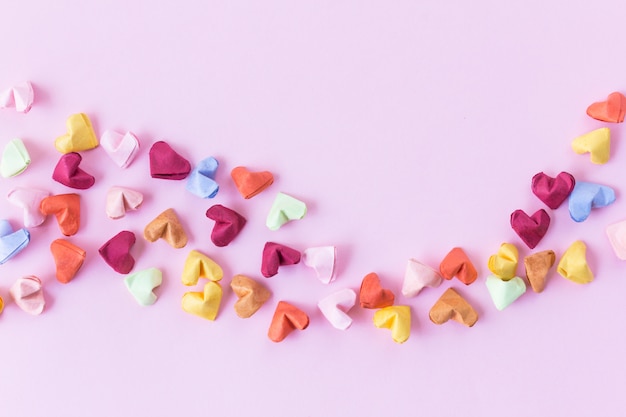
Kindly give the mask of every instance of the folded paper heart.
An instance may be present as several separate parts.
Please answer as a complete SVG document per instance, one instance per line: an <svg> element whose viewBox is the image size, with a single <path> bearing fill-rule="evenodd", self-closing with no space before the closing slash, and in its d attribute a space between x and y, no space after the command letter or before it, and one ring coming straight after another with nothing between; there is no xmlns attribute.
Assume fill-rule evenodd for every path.
<svg viewBox="0 0 626 417"><path fill-rule="evenodd" d="M154 304L157 300L157 296L154 292L154 289L162 284L162 272L156 268L150 268L128 275L124 280L126 287L140 305L147 306Z"/></svg>
<svg viewBox="0 0 626 417"><path fill-rule="evenodd" d="M572 149L578 154L582 154L589 153L591 162L595 164L604 164L608 162L610 158L610 129L605 127L597 129L575 138L572 143Z"/></svg>
<svg viewBox="0 0 626 417"><path fill-rule="evenodd" d="M34 92L31 83L27 81L25 81L0 92L0 108L15 108L16 111L24 113L28 113L32 106L34 99Z"/></svg>
<svg viewBox="0 0 626 417"><path fill-rule="evenodd" d="M133 268L135 264L135 260L130 253L131 249L136 242L136 238L134 233L130 231L124 230L115 235L100 247L98 251L103 260L117 272L121 274L128 274Z"/></svg>
<svg viewBox="0 0 626 417"><path fill-rule="evenodd" d="M233 291L238 298L234 305L235 313L241 318L249 318L260 309L271 296L271 292L261 284L254 280L244 275L235 275L230 284Z"/></svg>
<svg viewBox="0 0 626 417"><path fill-rule="evenodd" d="M280 301L277 306L268 331L268 338L274 342L280 342L286 338L294 329L303 330L307 328L309 324L309 318L307 314L291 304L284 301Z"/></svg>
<svg viewBox="0 0 626 417"><path fill-rule="evenodd" d="M234 168L231 172L231 176L240 194L246 199L250 199L263 191L273 183L274 179L272 174L268 171L256 172L251 172L245 167L240 166Z"/></svg>
<svg viewBox="0 0 626 417"><path fill-rule="evenodd" d="M578 284L586 284L592 282L594 278L593 273L588 265L586 257L586 245L581 241L575 241L565 252L558 264L557 269L558 273L567 279Z"/></svg>
<svg viewBox="0 0 626 417"><path fill-rule="evenodd" d="M196 285L198 282L199 278L206 278L212 281L220 281L223 277L223 270L217 263L207 256L196 250L192 250L188 255L185 262L181 279L183 284L187 286Z"/></svg>
<svg viewBox="0 0 626 417"><path fill-rule="evenodd" d="M303 263L307 266L313 268L316 273L317 277L322 283L327 284L335 280L336 246L323 246L321 247L314 247L306 249L303 253Z"/></svg>
<svg viewBox="0 0 626 417"><path fill-rule="evenodd" d="M282 226L290 221L302 219L306 215L307 207L305 203L289 195L279 192L276 197L267 217L266 225L269 229L274 231L279 229Z"/></svg>
<svg viewBox="0 0 626 417"><path fill-rule="evenodd" d="M79 166L82 159L80 154L73 152L62 155L54 169L52 176L54 180L68 187L78 189L87 189L93 186L95 182L95 178L83 170Z"/></svg>
<svg viewBox="0 0 626 417"><path fill-rule="evenodd" d="M363 279L360 287L359 296L359 303L362 308L377 309L387 307L393 305L395 300L395 295L391 290L382 288L379 276L373 272L366 275Z"/></svg>
<svg viewBox="0 0 626 417"><path fill-rule="evenodd" d="M298 264L301 259L301 253L294 249L284 245L273 242L266 242L263 249L261 271L263 276L267 278L271 277L277 274L280 266L285 266Z"/></svg>
<svg viewBox="0 0 626 417"><path fill-rule="evenodd" d="M41 201L50 195L47 191L31 188L18 187L10 191L7 197L8 201L23 209L23 222L25 227L35 227L40 225L45 221L45 216L41 213L40 208Z"/></svg>
<svg viewBox="0 0 626 417"><path fill-rule="evenodd" d="M50 248L56 267L56 277L58 281L64 284L69 283L75 276L83 264L86 257L86 251L68 241L63 239L57 239L51 243Z"/></svg>
<svg viewBox="0 0 626 417"><path fill-rule="evenodd" d="M61 231L65 236L71 236L77 233L80 227L80 195L73 193L50 196L42 199L40 205L40 210L42 214L46 215L54 214Z"/></svg>
<svg viewBox="0 0 626 417"><path fill-rule="evenodd" d="M491 256L488 261L488 268L494 275L503 280L508 280L515 277L519 258L519 253L517 249L513 244L507 243L503 243L500 247L497 253Z"/></svg>
<svg viewBox="0 0 626 417"><path fill-rule="evenodd" d="M143 194L137 191L122 187L115 186L109 189L106 196L106 211L108 218L117 219L125 216L127 210L137 210L143 202Z"/></svg>
<svg viewBox="0 0 626 417"><path fill-rule="evenodd" d="M18 279L12 286L9 291L17 306L27 313L34 315L38 315L42 313L45 306L45 300L41 280L35 276L26 276Z"/></svg>
<svg viewBox="0 0 626 417"><path fill-rule="evenodd" d="M340 330L346 330L352 323L352 318L346 313L355 305L357 294L351 289L346 288L333 293L325 297L318 302L318 307L327 320L336 328Z"/></svg>
<svg viewBox="0 0 626 417"><path fill-rule="evenodd" d="M191 170L191 166L188 160L184 158L172 149L170 145L163 141L158 141L153 144L149 152L151 178L155 178L173 180L181 180L187 177Z"/></svg>
<svg viewBox="0 0 626 417"><path fill-rule="evenodd" d="M218 161L214 157L209 157L202 160L191 172L187 180L186 189L195 195L201 198L214 198L217 194L219 190L219 186L215 179L216 172L219 165Z"/></svg>
<svg viewBox="0 0 626 417"><path fill-rule="evenodd" d="M385 328L390 329L393 341L400 344L405 342L410 337L411 319L410 306L401 305L403 306L391 306L385 307L375 312L373 319L374 325L378 328Z"/></svg>
<svg viewBox="0 0 626 417"><path fill-rule="evenodd" d="M542 172L540 172L533 177L532 180L531 190L542 202L552 209L556 209L565 201L572 191L575 184L575 180L573 176L566 172L561 172L554 178L551 177Z"/></svg>
<svg viewBox="0 0 626 417"><path fill-rule="evenodd" d="M581 222L587 219L593 208L600 208L605 207L613 203L616 199L614 190L610 187L598 184L587 182L577 182L569 198L569 212L572 219L577 222Z"/></svg>
<svg viewBox="0 0 626 417"><path fill-rule="evenodd" d="M470 304L459 294L453 288L448 288L437 301L429 311L429 318L434 323L440 325L451 319L466 326L471 327L478 321L478 314Z"/></svg>
<svg viewBox="0 0 626 417"><path fill-rule="evenodd" d="M186 234L174 210L170 208L160 214L145 227L144 232L144 238L150 242L154 242L159 239L163 239L174 248L182 248L186 246L188 239Z"/></svg>
<svg viewBox="0 0 626 417"><path fill-rule="evenodd" d="M2 313L4 309L4 299L3 301L2 297L0 297L0 313Z"/></svg>
<svg viewBox="0 0 626 417"><path fill-rule="evenodd" d="M25 171L31 162L30 156L22 140L18 138L15 138L5 145L0 161L0 175L5 178L14 177Z"/></svg>
<svg viewBox="0 0 626 417"><path fill-rule="evenodd" d="M622 260L626 260L626 220L625 220L609 225L606 229L606 233L608 237L610 243L617 257Z"/></svg>
<svg viewBox="0 0 626 417"><path fill-rule="evenodd" d="M66 121L67 133L57 138L55 142L55 146L58 151L62 153L79 152L89 150L98 146L98 140L95 134L89 117L85 113L72 114Z"/></svg>
<svg viewBox="0 0 626 417"><path fill-rule="evenodd" d="M238 213L220 204L211 206L206 212L206 217L216 222L211 233L211 240L217 247L224 247L231 243L240 232L246 223L246 219Z"/></svg>
<svg viewBox="0 0 626 417"><path fill-rule="evenodd" d="M214 321L218 314L223 292L221 286L216 282L210 281L205 284L203 292L188 292L183 295L182 302L182 309L186 312L203 318L209 320Z"/></svg>
<svg viewBox="0 0 626 417"><path fill-rule="evenodd" d="M442 282L442 276L434 269L413 259L409 259L405 271L404 279L402 287L402 294L406 297L414 297L418 295L424 287L437 288Z"/></svg>
<svg viewBox="0 0 626 417"><path fill-rule="evenodd" d="M550 224L550 217L544 209L537 210L532 216L528 216L523 210L519 209L511 213L510 221L511 227L530 249L535 248L547 232Z"/></svg>
<svg viewBox="0 0 626 417"><path fill-rule="evenodd" d="M493 275L489 275L486 280L486 285L489 293L496 308L500 311L507 307L525 293L526 289L526 286L523 280L519 277L513 277L512 279L505 281Z"/></svg>
<svg viewBox="0 0 626 417"><path fill-rule="evenodd" d="M472 262L462 248L455 247L445 257L440 264L440 272L443 278L449 280L456 276L460 281L467 285L473 283L477 277L477 271Z"/></svg>
<svg viewBox="0 0 626 417"><path fill-rule="evenodd" d="M134 159L139 149L139 142L136 136L130 132L123 134L111 130L107 130L102 135L100 139L100 144L115 164L122 168L128 167Z"/></svg>
<svg viewBox="0 0 626 417"><path fill-rule="evenodd" d="M608 122L617 123L623 122L626 111L626 97L622 94L618 92L614 92L608 95L607 100L591 104L587 109L586 113L591 117L597 120Z"/></svg>
<svg viewBox="0 0 626 417"><path fill-rule="evenodd" d="M555 253L551 250L546 250L531 255L524 258L525 269L527 278L534 292L539 293L544 290L549 270L555 264Z"/></svg>
<svg viewBox="0 0 626 417"><path fill-rule="evenodd" d="M30 243L30 233L25 229L20 229L14 231L8 220L2 219L0 222L0 265L4 264L24 249Z"/></svg>

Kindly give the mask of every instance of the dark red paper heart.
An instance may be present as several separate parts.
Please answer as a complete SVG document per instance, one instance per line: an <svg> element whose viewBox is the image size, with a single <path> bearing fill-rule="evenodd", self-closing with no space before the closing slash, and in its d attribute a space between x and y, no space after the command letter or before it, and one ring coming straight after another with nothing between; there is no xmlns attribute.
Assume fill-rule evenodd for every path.
<svg viewBox="0 0 626 417"><path fill-rule="evenodd" d="M274 276L278 273L279 266L299 264L301 257L300 252L292 248L273 242L266 242L263 250L261 271L263 276L267 278Z"/></svg>
<svg viewBox="0 0 626 417"><path fill-rule="evenodd" d="M95 181L94 177L78 167L83 159L79 153L71 152L66 154L62 155L54 169L52 176L54 180L62 184L75 189L87 189L94 185Z"/></svg>
<svg viewBox="0 0 626 417"><path fill-rule="evenodd" d="M557 209L567 198L571 193L575 185L575 180L573 176L566 172L561 172L554 178L551 177L542 172L540 172L533 177L532 180L531 190L539 199L552 209Z"/></svg>
<svg viewBox="0 0 626 417"><path fill-rule="evenodd" d="M211 239L214 244L219 247L227 246L239 233L246 223L246 219L235 211L224 206L217 204L209 208L206 212L207 217L215 221L215 223L211 235Z"/></svg>
<svg viewBox="0 0 626 417"><path fill-rule="evenodd" d="M134 233L130 231L121 231L99 248L99 253L106 263L110 266L117 272L121 274L127 274L134 268L135 261L130 252L130 250L137 240Z"/></svg>
<svg viewBox="0 0 626 417"><path fill-rule="evenodd" d="M510 222L513 229L526 244L531 249L535 248L537 245L545 235L550 225L550 218L548 214L544 209L540 209L531 216L530 217L522 210L517 210L512 213L511 216Z"/></svg>
<svg viewBox="0 0 626 417"><path fill-rule="evenodd" d="M191 170L191 166L190 162L177 153L164 141L159 141L153 144L149 152L151 178L175 180L180 180L186 178L189 174Z"/></svg>

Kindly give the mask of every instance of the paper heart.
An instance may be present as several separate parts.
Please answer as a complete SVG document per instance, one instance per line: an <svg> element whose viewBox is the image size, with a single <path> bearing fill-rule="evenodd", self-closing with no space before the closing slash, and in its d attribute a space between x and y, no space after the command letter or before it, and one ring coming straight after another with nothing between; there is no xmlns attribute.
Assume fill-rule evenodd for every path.
<svg viewBox="0 0 626 417"><path fill-rule="evenodd" d="M540 172L533 177L532 180L531 190L542 202L552 209L556 209L565 201L572 191L575 184L575 180L573 176L566 172L561 172L554 178L551 177L542 172Z"/></svg>
<svg viewBox="0 0 626 417"><path fill-rule="evenodd" d="M593 208L598 208L605 207L611 204L615 201L615 193L613 189L607 186L586 182L577 182L569 198L569 207L570 217L577 222L581 222L587 219Z"/></svg>
<svg viewBox="0 0 626 417"><path fill-rule="evenodd" d="M25 81L1 92L0 93L0 108L7 108L14 107L17 112L28 113L32 106L34 99L34 92L31 83L27 81Z"/></svg>
<svg viewBox="0 0 626 417"><path fill-rule="evenodd" d="M4 264L24 249L30 243L30 233L25 229L20 229L15 232L7 220L2 219L0 222L0 265Z"/></svg>
<svg viewBox="0 0 626 417"><path fill-rule="evenodd" d="M41 280L35 276L26 276L18 279L12 286L9 291L16 304L25 312L34 315L38 315L42 313L45 306L45 300Z"/></svg>
<svg viewBox="0 0 626 417"><path fill-rule="evenodd" d="M31 162L30 156L24 144L20 138L15 138L5 145L0 161L0 175L5 178L16 176L25 171Z"/></svg>
<svg viewBox="0 0 626 417"><path fill-rule="evenodd" d="M131 249L136 242L136 238L134 233L130 231L124 230L115 235L99 248L99 253L103 260L117 272L121 274L128 274L133 268L135 264L135 260L130 253Z"/></svg>
<svg viewBox="0 0 626 417"><path fill-rule="evenodd" d="M82 160L82 158L80 154L73 152L62 155L54 169L52 177L54 180L68 187L78 189L87 189L94 185L95 181L94 177L83 170L79 166Z"/></svg>
<svg viewBox="0 0 626 417"><path fill-rule="evenodd" d="M327 320L336 328L340 330L346 330L352 323L352 318L346 313L355 305L357 294L351 289L346 288L333 293L325 297L318 302L318 307Z"/></svg>
<svg viewBox="0 0 626 417"><path fill-rule="evenodd" d="M137 210L143 202L143 194L137 191L122 187L112 187L107 191L106 202L106 210L107 216L113 219L124 217L127 210Z"/></svg>
<svg viewBox="0 0 626 417"><path fill-rule="evenodd" d="M161 238L163 239L174 248L182 248L186 246L188 239L186 234L174 210L170 208L166 210L159 215L144 228L144 238L152 243Z"/></svg>
<svg viewBox="0 0 626 417"><path fill-rule="evenodd" d="M235 275L230 284L233 291L238 298L234 306L235 311L240 318L249 318L264 305L264 304L271 296L271 292L262 285L254 280L243 275Z"/></svg>
<svg viewBox="0 0 626 417"><path fill-rule="evenodd" d="M142 270L127 276L124 280L126 287L140 305L147 306L154 304L157 300L157 296L154 292L154 289L162 284L162 272L156 268L147 268L149 269Z"/></svg>
<svg viewBox="0 0 626 417"><path fill-rule="evenodd" d="M184 158L172 149L170 145L163 141L158 141L153 144L149 152L151 178L155 178L173 180L181 180L187 177L191 170L191 166L188 160Z"/></svg>
<svg viewBox="0 0 626 417"><path fill-rule="evenodd" d="M541 209L536 211L530 218L523 210L516 210L511 214L510 223L512 228L530 249L535 248L547 232L550 224L550 218L548 214L544 209Z"/></svg>
<svg viewBox="0 0 626 417"><path fill-rule="evenodd" d="M503 243L500 247L497 253L491 256L488 261L488 268L494 275L503 280L509 280L515 276L519 257L519 253L517 249L513 244L507 243Z"/></svg>
<svg viewBox="0 0 626 417"><path fill-rule="evenodd" d="M187 286L196 285L198 282L199 278L206 278L212 281L220 281L223 277L223 270L217 263L207 256L196 250L192 250L188 255L185 262L182 275L182 283Z"/></svg>
<svg viewBox="0 0 626 417"><path fill-rule="evenodd" d="M309 317L305 312L290 304L284 301L280 301L277 306L268 331L268 337L274 342L280 342L286 338L294 329L303 330L307 328L309 324Z"/></svg>
<svg viewBox="0 0 626 417"><path fill-rule="evenodd" d="M606 229L606 233L608 237L610 243L617 257L622 260L626 260L626 220L609 225Z"/></svg>
<svg viewBox="0 0 626 417"><path fill-rule="evenodd" d="M288 222L294 220L302 219L306 214L307 208L305 203L295 198L283 193L279 192L276 197L270 210L267 217L266 226L271 230L275 231Z"/></svg>
<svg viewBox="0 0 626 417"><path fill-rule="evenodd" d="M586 260L586 245L581 241L575 241L565 252L558 264L557 269L558 273L568 280L578 284L586 284L591 282L594 280L594 276Z"/></svg>
<svg viewBox="0 0 626 417"><path fill-rule="evenodd" d="M40 208L41 201L50 194L46 191L33 188L28 188L18 187L9 192L7 197L8 201L23 209L23 221L25 227L35 227L40 225L45 221L45 216L41 213Z"/></svg>
<svg viewBox="0 0 626 417"><path fill-rule="evenodd" d="M448 288L437 301L429 311L429 318L434 323L440 325L451 319L466 326L471 327L478 321L478 314L470 304L459 294L453 288Z"/></svg>
<svg viewBox="0 0 626 417"><path fill-rule="evenodd" d="M216 222L211 233L211 240L217 247L223 247L231 243L240 232L246 223L246 219L242 216L233 210L221 205L214 205L206 211L206 217Z"/></svg>
<svg viewBox="0 0 626 417"><path fill-rule="evenodd" d="M547 250L533 254L524 258L525 269L527 278L534 292L539 293L544 290L548 272L549 270L555 262L555 253L551 250Z"/></svg>
<svg viewBox="0 0 626 417"><path fill-rule="evenodd" d="M359 303L362 308L375 309L386 307L393 305L395 300L394 294L391 290L382 288L379 276L373 272L365 276L362 281L359 293Z"/></svg>
<svg viewBox="0 0 626 417"><path fill-rule="evenodd" d="M102 147L113 161L117 165L121 168L125 168L129 166L135 157L139 148L139 141L133 133L129 132L122 134L111 130L107 130L101 135L100 143Z"/></svg>
<svg viewBox="0 0 626 417"><path fill-rule="evenodd" d="M590 153L590 159L593 164L604 164L610 160L610 128L600 128L587 133L574 139L571 146L574 151L578 154Z"/></svg>
<svg viewBox="0 0 626 417"><path fill-rule="evenodd" d="M373 319L374 325L378 328L386 328L391 330L392 337L393 341L400 344L405 342L410 337L411 319L410 306L391 306L383 308L375 312Z"/></svg>
<svg viewBox="0 0 626 417"><path fill-rule="evenodd" d="M95 134L89 117L85 113L72 114L66 121L67 133L57 138L55 142L55 146L58 151L62 153L77 152L85 151L94 148L98 146L98 140Z"/></svg>
<svg viewBox="0 0 626 417"><path fill-rule="evenodd" d="M406 266L402 290L402 294L406 297L414 297L418 295L424 287L437 288L442 282L442 276L434 269L413 259L409 259Z"/></svg>
<svg viewBox="0 0 626 417"><path fill-rule="evenodd" d="M219 165L218 161L212 156L201 161L191 172L187 180L186 189L195 195L201 198L214 198L217 194L219 190L219 186L215 179L216 172Z"/></svg>
<svg viewBox="0 0 626 417"><path fill-rule="evenodd" d="M84 250L68 241L63 239L57 239L51 243L50 248L56 267L56 277L58 281L65 284L70 282L75 276L83 264L86 257L86 253Z"/></svg>
<svg viewBox="0 0 626 417"><path fill-rule="evenodd" d="M502 280L494 275L489 275L486 280L486 285L489 293L496 308L501 311L512 303L525 293L526 289L526 286L523 280L519 277L515 277L507 281Z"/></svg>
<svg viewBox="0 0 626 417"><path fill-rule="evenodd" d="M255 172L251 172L245 167L240 166L234 168L231 172L231 176L240 194L246 199L250 199L263 191L271 185L274 180L273 175L269 171Z"/></svg>
<svg viewBox="0 0 626 417"><path fill-rule="evenodd" d="M477 271L472 262L462 248L455 247L445 257L440 264L440 272L443 278L449 280L456 276L460 281L467 285L473 283L477 277Z"/></svg>
<svg viewBox="0 0 626 417"><path fill-rule="evenodd" d="M299 263L301 258L300 252L284 245L272 242L266 242L263 249L261 271L263 276L267 278L274 276L278 273L279 266L295 265Z"/></svg>
<svg viewBox="0 0 626 417"><path fill-rule="evenodd" d="M608 95L607 100L591 104L586 111L589 116L597 120L608 122L619 123L623 122L626 111L626 97L622 94L618 92L614 92Z"/></svg>
<svg viewBox="0 0 626 417"><path fill-rule="evenodd" d="M315 247L306 249L303 253L303 263L315 270L317 277L322 283L327 284L335 280L335 275L336 251L336 246L324 246L322 247Z"/></svg>
<svg viewBox="0 0 626 417"><path fill-rule="evenodd" d="M78 232L80 225L80 196L77 194L71 193L73 194L65 194L50 196L41 200L40 207L41 214L47 215L54 214L61 231L65 236L72 236Z"/></svg>
<svg viewBox="0 0 626 417"><path fill-rule="evenodd" d="M221 286L216 282L210 281L205 284L203 292L188 292L183 295L182 302L182 309L186 312L212 321L216 319L219 309L222 297L222 291Z"/></svg>
<svg viewBox="0 0 626 417"><path fill-rule="evenodd" d="M4 308L4 301L1 296L0 299L0 315L3 312Z"/></svg>

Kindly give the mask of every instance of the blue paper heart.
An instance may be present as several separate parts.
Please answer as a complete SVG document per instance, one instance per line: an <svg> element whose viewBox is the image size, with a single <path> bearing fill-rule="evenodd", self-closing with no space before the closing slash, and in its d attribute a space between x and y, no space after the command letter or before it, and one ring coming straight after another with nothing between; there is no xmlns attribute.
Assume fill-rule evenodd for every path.
<svg viewBox="0 0 626 417"><path fill-rule="evenodd" d="M569 210L571 218L578 223L586 220L593 208L598 208L607 206L611 204L615 201L615 191L610 187L598 184L586 182L576 182L575 186L569 198Z"/></svg>
<svg viewBox="0 0 626 417"><path fill-rule="evenodd" d="M30 235L28 231L23 228L14 232L10 224L7 220L0 220L0 265L6 262L16 255L26 247L30 240Z"/></svg>
<svg viewBox="0 0 626 417"><path fill-rule="evenodd" d="M214 179L219 163L214 157L208 157L200 162L192 171L189 176L186 185L186 189L192 193L202 198L212 198L216 196L219 190L219 186Z"/></svg>

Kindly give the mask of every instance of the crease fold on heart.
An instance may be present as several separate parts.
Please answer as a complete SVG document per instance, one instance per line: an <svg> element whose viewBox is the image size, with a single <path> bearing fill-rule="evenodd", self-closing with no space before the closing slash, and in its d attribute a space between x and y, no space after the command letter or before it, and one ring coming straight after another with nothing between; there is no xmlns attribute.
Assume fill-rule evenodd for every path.
<svg viewBox="0 0 626 417"><path fill-rule="evenodd" d="M496 309L500 311L506 308L520 297L526 292L526 283L519 277L514 277L508 280L503 280L494 275L489 275L485 282L487 288Z"/></svg>
<svg viewBox="0 0 626 417"><path fill-rule="evenodd" d="M450 280L455 277L460 281L466 285L469 285L477 279L478 273L473 263L463 249L459 247L454 247L443 259L440 264L440 270L441 276L447 280Z"/></svg>
<svg viewBox="0 0 626 417"><path fill-rule="evenodd" d="M42 281L37 277L32 275L19 278L15 282L11 287L9 292L17 306L25 312L32 315L38 315L42 313L46 304L44 295Z"/></svg>
<svg viewBox="0 0 626 417"><path fill-rule="evenodd" d="M329 284L335 280L335 270L337 251L335 246L322 246L318 247L306 248L302 255L303 264L314 270L318 279L325 284Z"/></svg>
<svg viewBox="0 0 626 417"><path fill-rule="evenodd" d="M16 187L9 192L7 196L8 201L14 205L22 209L23 213L23 219L24 227L35 227L39 226L44 222L46 217L41 213L40 208L41 201L51 194L47 191L35 188L23 187Z"/></svg>
<svg viewBox="0 0 626 417"><path fill-rule="evenodd" d="M353 321L351 317L347 314L356 302L357 295L355 291L348 288L346 288L329 294L318 302L318 307L324 316L331 324L334 328L341 330L345 330L350 327Z"/></svg>
<svg viewBox="0 0 626 417"><path fill-rule="evenodd" d="M99 253L103 260L115 271L121 274L128 274L134 268L135 260L130 251L133 246L136 242L136 236L132 231L124 230L118 233L102 245L98 250Z"/></svg>
<svg viewBox="0 0 626 417"><path fill-rule="evenodd" d="M142 306L148 306L152 305L157 301L158 297L153 290L162 284L162 271L157 268L151 267L126 276L124 282L127 289L138 303Z"/></svg>
<svg viewBox="0 0 626 417"><path fill-rule="evenodd" d="M594 280L594 275L587 262L587 245L582 241L578 240L578 241L573 242L563 254L557 266L558 273L565 278L577 284L588 284Z"/></svg>
<svg viewBox="0 0 626 417"><path fill-rule="evenodd" d="M118 219L124 217L128 210L138 210L142 204L144 198L142 193L125 187L113 186L107 191L106 198L106 212L108 217L112 219Z"/></svg>
<svg viewBox="0 0 626 417"><path fill-rule="evenodd" d="M98 139L93 129L92 124L88 116L84 113L77 113L69 116L66 122L67 132L55 140L55 146L58 151L62 153L79 152L88 150L98 147Z"/></svg>
<svg viewBox="0 0 626 417"><path fill-rule="evenodd" d="M556 257L554 251L550 250L547 250L538 252L525 257L524 262L527 278L533 291L537 293L541 293L544 290L550 268L554 265Z"/></svg>
<svg viewBox="0 0 626 417"><path fill-rule="evenodd" d="M276 307L268 332L268 336L270 340L277 343L282 341L295 330L305 330L309 325L309 318L307 314L297 307L285 301L279 301Z"/></svg>
<svg viewBox="0 0 626 417"><path fill-rule="evenodd" d="M592 131L577 137L573 140L571 145L574 152L578 154L590 153L590 160L592 163L601 165L607 163L610 158L610 128L603 127Z"/></svg>
<svg viewBox="0 0 626 417"><path fill-rule="evenodd" d="M570 217L576 222L581 222L587 219L591 213L592 209L606 207L614 203L616 199L615 192L611 187L604 185L588 182L582 182L578 181L569 197L569 209Z"/></svg>
<svg viewBox="0 0 626 417"><path fill-rule="evenodd" d="M264 286L260 283L244 275L238 274L233 277L230 284L232 290L238 298L234 305L234 309L237 315L241 318L248 318L255 314L269 299L271 296L271 292Z"/></svg>
<svg viewBox="0 0 626 417"><path fill-rule="evenodd" d="M210 237L212 242L219 247L224 247L231 243L239 234L245 225L247 220L241 215L235 211L220 204L217 204L210 207L205 213L206 217L214 221L215 222Z"/></svg>
<svg viewBox="0 0 626 417"><path fill-rule="evenodd" d="M266 225L270 230L275 231L281 228L286 223L304 218L307 212L307 207L305 203L285 193L279 192L275 198L266 220Z"/></svg>
<svg viewBox="0 0 626 417"><path fill-rule="evenodd" d="M79 167L83 157L78 153L74 152L70 152L62 155L55 167L52 176L54 180L68 187L81 190L88 189L95 184L95 178Z"/></svg>
<svg viewBox="0 0 626 417"><path fill-rule="evenodd" d="M178 249L185 247L188 241L188 238L184 229L175 211L171 208L164 211L149 223L144 229L144 238L150 242L154 242L160 239L164 239L171 247Z"/></svg>
<svg viewBox="0 0 626 417"><path fill-rule="evenodd" d="M183 269L181 280L184 285L189 286L196 285L201 277L215 282L220 281L223 277L223 271L220 265L206 255L196 250L191 250L186 259Z"/></svg>
<svg viewBox="0 0 626 417"><path fill-rule="evenodd" d="M13 108L18 112L27 113L31 110L34 100L34 91L32 85L29 81L23 81L0 92L0 108L4 109Z"/></svg>
<svg viewBox="0 0 626 417"><path fill-rule="evenodd" d="M401 291L404 296L409 298L417 296L421 291L425 287L435 288L442 284L443 279L440 273L433 268L414 259L410 258L407 262Z"/></svg>
<svg viewBox="0 0 626 417"><path fill-rule="evenodd" d="M182 309L186 312L208 320L213 321L217 318L223 294L222 289L218 282L208 281L205 285L202 292L187 292L183 295L181 303Z"/></svg>
<svg viewBox="0 0 626 417"><path fill-rule="evenodd" d="M261 271L264 277L269 278L277 274L280 266L284 266L295 265L299 263L301 259L301 253L297 250L282 244L271 242L266 242L263 249Z"/></svg>
<svg viewBox="0 0 626 417"><path fill-rule="evenodd" d="M626 96L619 92L611 92L606 100L592 103L586 110L587 115L597 120L613 123L621 123L624 121L624 117L626 113Z"/></svg>
<svg viewBox="0 0 626 417"><path fill-rule="evenodd" d="M27 169L31 162L31 158L27 149L22 140L18 138L15 138L8 142L5 146L2 154L0 158L0 175L4 178L14 177L22 173Z"/></svg>
<svg viewBox="0 0 626 417"><path fill-rule="evenodd" d="M237 189L244 199L249 199L257 195L269 187L273 183L274 178L272 173L268 171L254 172L249 171L246 167L238 166L231 171L231 176Z"/></svg>
<svg viewBox="0 0 626 417"><path fill-rule="evenodd" d="M494 275L503 280L508 280L515 277L519 259L519 253L517 248L515 245L508 243L503 243L496 254L490 256L488 263L488 268Z"/></svg>
<svg viewBox="0 0 626 417"><path fill-rule="evenodd" d="M382 288L381 281L377 273L371 272L364 277L361 284L359 292L359 303L362 308L373 309L379 309L393 305L395 301L395 295L391 290Z"/></svg>
<svg viewBox="0 0 626 417"><path fill-rule="evenodd" d="M621 260L626 260L626 219L607 226L606 231L607 236L617 258Z"/></svg>
<svg viewBox="0 0 626 417"><path fill-rule="evenodd" d="M41 200L40 207L41 213L45 216L52 214L55 215L60 231L66 236L71 236L76 234L80 227L80 198L79 194L73 193L68 194L62 194L45 197Z"/></svg>
<svg viewBox="0 0 626 417"><path fill-rule="evenodd" d="M107 154L116 165L122 169L127 168L131 164L138 152L140 145L136 136L131 132L127 132L123 134L113 130L107 130L101 135L100 144Z"/></svg>
<svg viewBox="0 0 626 417"><path fill-rule="evenodd" d="M553 178L542 172L541 172L532 177L531 190L538 198L551 209L557 209L570 195L576 183L575 178L570 174L566 172L560 172L557 176Z"/></svg>
<svg viewBox="0 0 626 417"><path fill-rule="evenodd" d="M448 288L435 303L429 312L429 317L432 322L439 325L443 324L450 319L471 328L478 320L478 314L471 304L464 299L457 291L452 288Z"/></svg>
<svg viewBox="0 0 626 417"><path fill-rule="evenodd" d="M216 173L220 163L213 157L209 157L202 160L196 165L187 178L186 189L193 194L203 199L213 198L218 194L219 186L215 179Z"/></svg>
<svg viewBox="0 0 626 417"><path fill-rule="evenodd" d="M513 212L510 217L510 224L512 228L520 238L530 249L534 249L544 237L548 230L551 222L549 214L543 209L538 210L530 216L522 210L518 209Z"/></svg>
<svg viewBox="0 0 626 417"><path fill-rule="evenodd" d="M65 239L56 239L51 243L50 248L55 264L56 270L55 274L58 281L64 284L66 284L72 281L82 266L86 257L86 251Z"/></svg>
<svg viewBox="0 0 626 417"><path fill-rule="evenodd" d="M0 265L1 265L7 262L27 247L30 241L30 234L27 229L23 228L16 230L13 229L9 221L5 219L0 219Z"/></svg>
<svg viewBox="0 0 626 417"><path fill-rule="evenodd" d="M190 162L179 154L165 141L156 141L149 150L150 172L152 178L171 180L181 180L187 178L191 170L191 166Z"/></svg>
<svg viewBox="0 0 626 417"><path fill-rule="evenodd" d="M401 344L407 341L410 335L411 321L411 316L410 307L405 305L397 305L395 306L387 306L376 311L373 317L374 325L378 328L383 328L390 329L392 338L394 342Z"/></svg>

